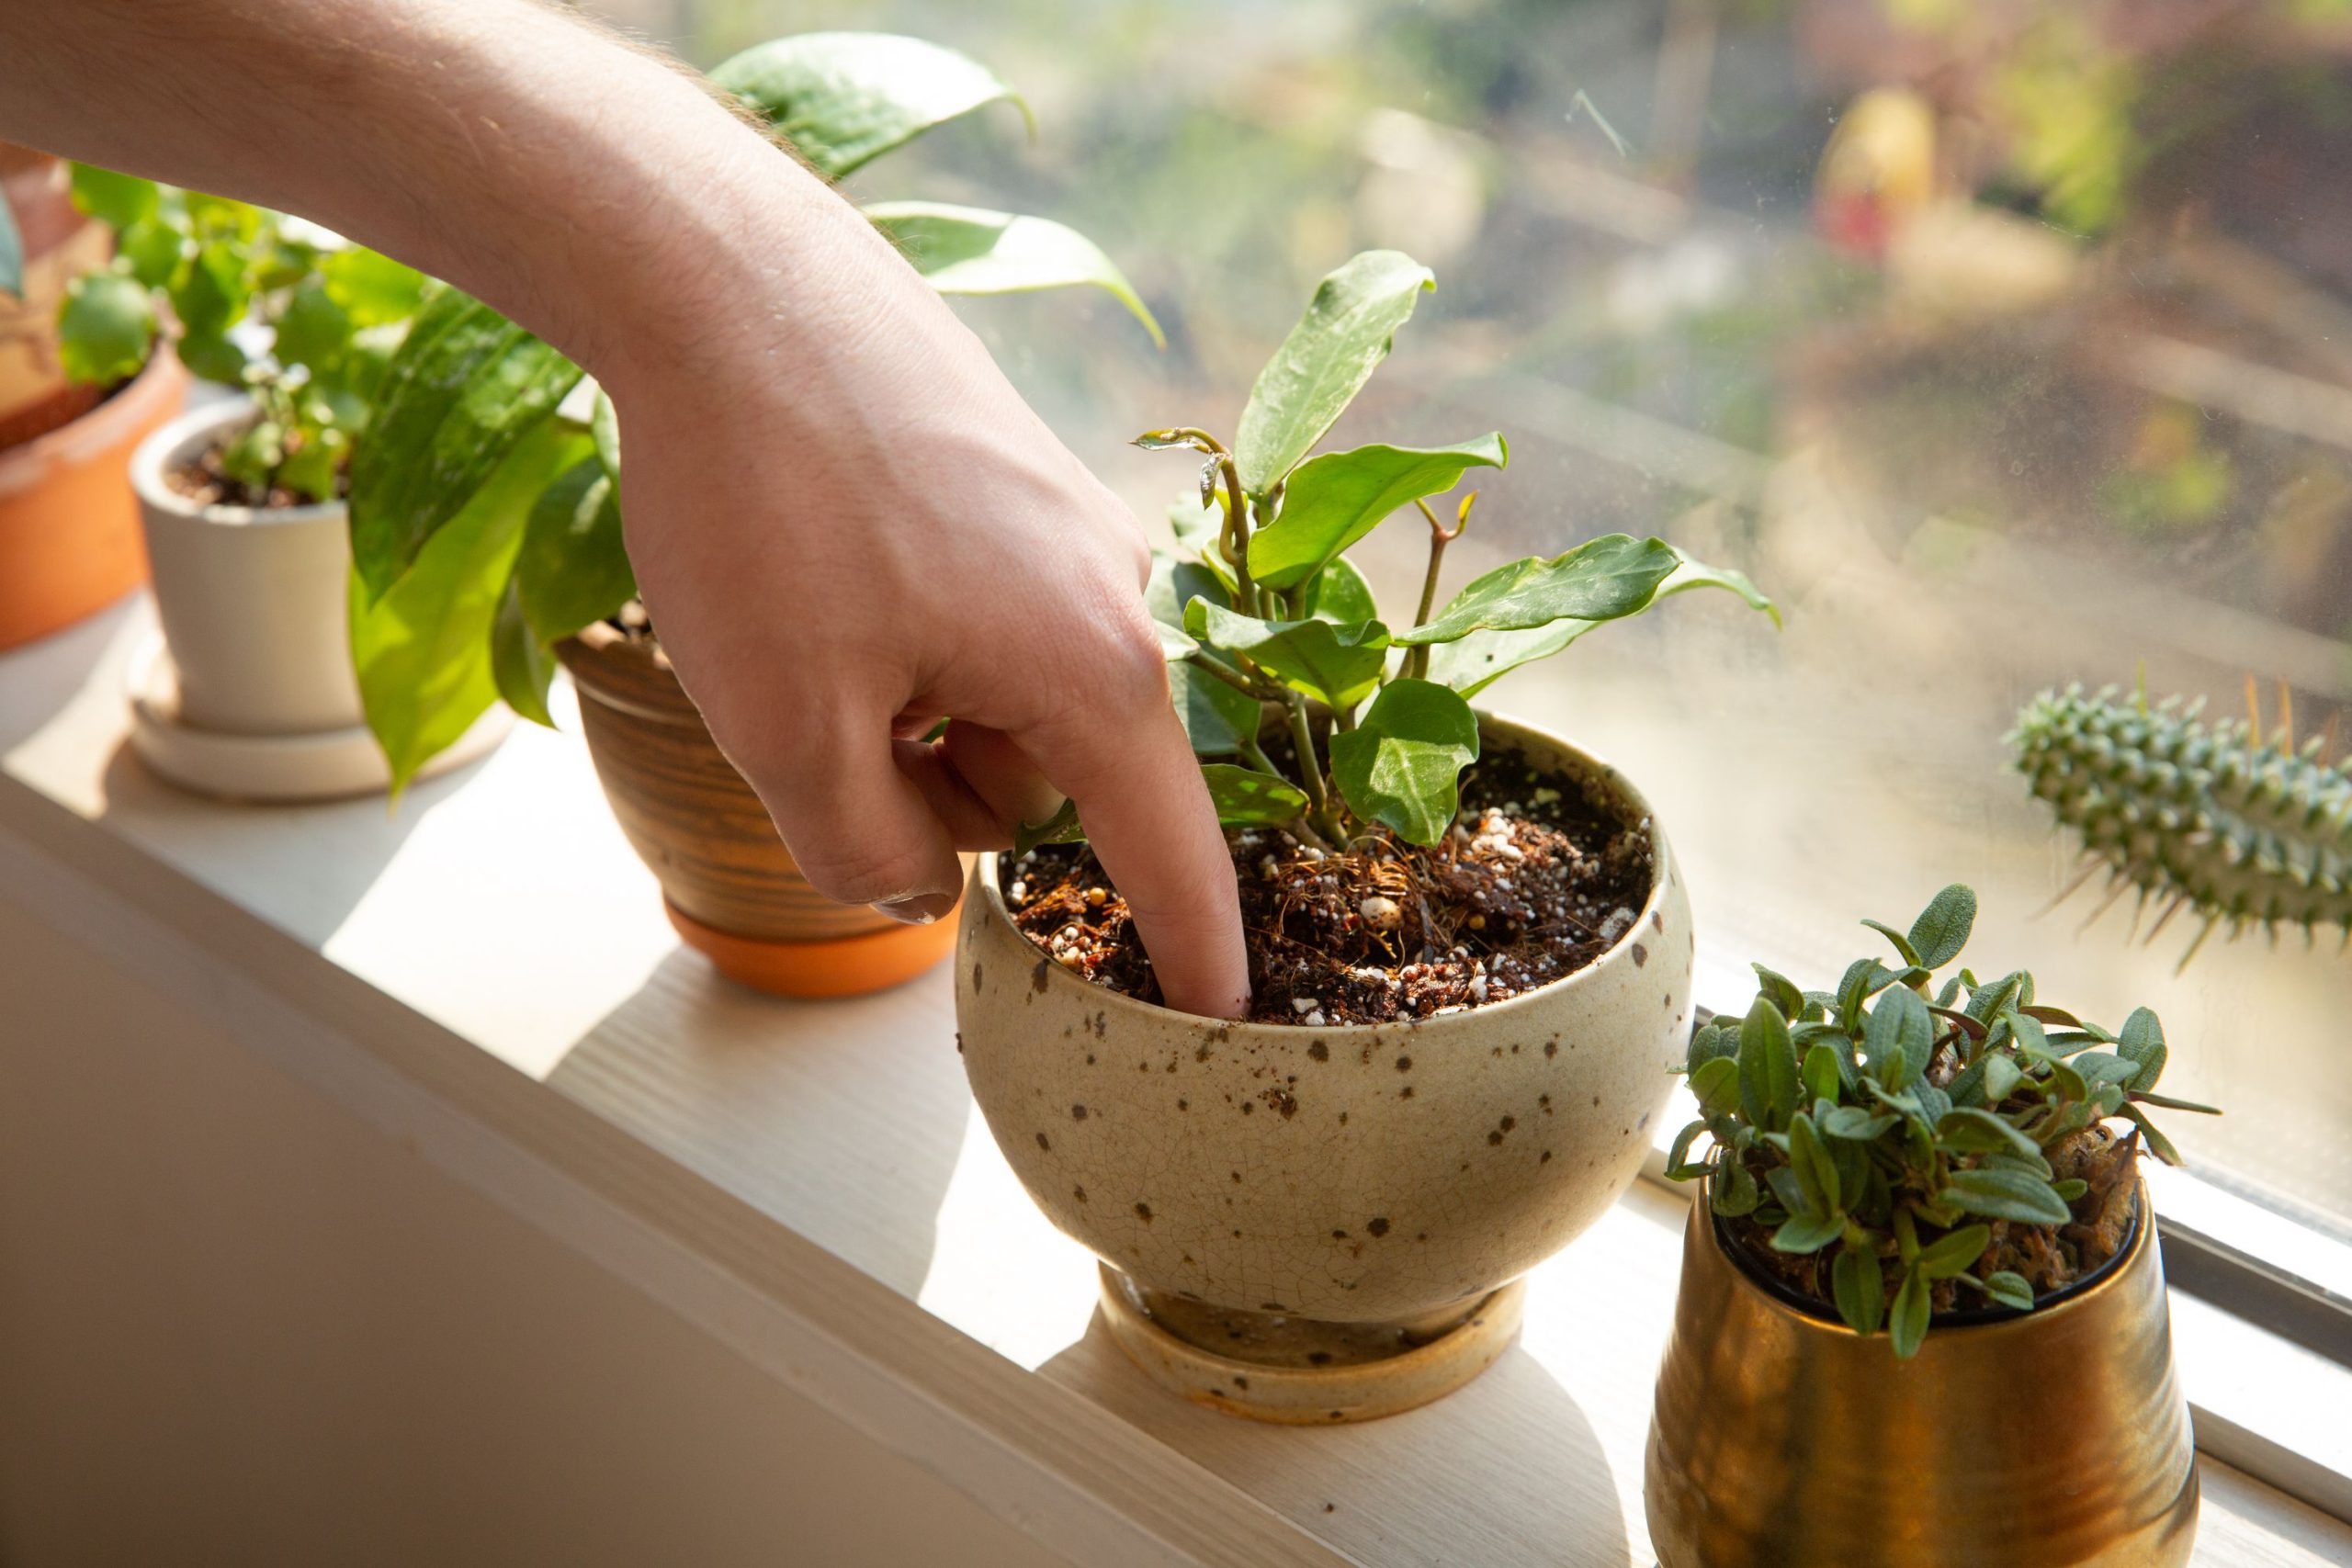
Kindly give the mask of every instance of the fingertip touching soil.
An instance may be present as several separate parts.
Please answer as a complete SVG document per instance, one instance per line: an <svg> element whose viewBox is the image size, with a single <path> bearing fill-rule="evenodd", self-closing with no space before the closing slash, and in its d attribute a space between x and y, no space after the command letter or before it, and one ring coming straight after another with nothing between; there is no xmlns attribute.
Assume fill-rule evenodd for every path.
<svg viewBox="0 0 2352 1568"><path fill-rule="evenodd" d="M1627 822L1570 781L1542 775L1519 754L1499 750L1463 774L1461 813L1441 843L1422 849L1375 826L1338 849L1318 848L1283 829L1234 830L1227 834L1238 884L1253 997L1250 1021L1319 1027L1410 1019L1507 1000L1591 964L1634 926L1651 889L1653 853L1648 821ZM1159 987L1120 897L1086 844L1045 846L1000 860L1001 888L1017 926L1053 961L1102 987L1148 1001L1159 1001Z"/></svg>

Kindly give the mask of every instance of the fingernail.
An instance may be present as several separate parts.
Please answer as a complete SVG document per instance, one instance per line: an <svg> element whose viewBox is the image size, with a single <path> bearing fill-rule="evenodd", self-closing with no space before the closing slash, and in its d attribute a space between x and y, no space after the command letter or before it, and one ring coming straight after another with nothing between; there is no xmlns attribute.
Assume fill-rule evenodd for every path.
<svg viewBox="0 0 2352 1568"><path fill-rule="evenodd" d="M957 896L953 894L928 894L873 904L872 908L893 919L906 924L920 926L932 924L952 912L957 903Z"/></svg>

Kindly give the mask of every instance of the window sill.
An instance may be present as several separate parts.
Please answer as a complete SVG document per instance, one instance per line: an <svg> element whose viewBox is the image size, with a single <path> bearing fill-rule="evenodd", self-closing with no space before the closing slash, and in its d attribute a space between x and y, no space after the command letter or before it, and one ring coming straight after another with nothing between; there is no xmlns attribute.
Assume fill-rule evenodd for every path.
<svg viewBox="0 0 2352 1568"><path fill-rule="evenodd" d="M782 1385L813 1398L1076 1562L1649 1562L1639 1491L1653 1374L1677 1280L1679 1200L1642 1183L1590 1234L1533 1275L1523 1343L1474 1386L1430 1409L1358 1428L1306 1434L1249 1425L1169 1400L1131 1371L1093 1324L1093 1263L1028 1204L972 1109L952 1048L951 991L944 973L861 1002L781 1006L731 988L675 946L648 878L620 840L574 736L521 729L488 761L416 790L394 819L375 801L266 812L196 802L148 779L121 749L120 664L150 617L136 604L0 663L0 897L234 1031L252 1051L662 1302ZM2207 1457L2200 1563L2313 1563L2352 1558L2352 1531L2241 1472L2253 1465L2290 1490L2341 1508L2344 1463L2316 1412L2346 1407L2312 1381L2334 1365L2182 1297L2176 1325Z"/></svg>

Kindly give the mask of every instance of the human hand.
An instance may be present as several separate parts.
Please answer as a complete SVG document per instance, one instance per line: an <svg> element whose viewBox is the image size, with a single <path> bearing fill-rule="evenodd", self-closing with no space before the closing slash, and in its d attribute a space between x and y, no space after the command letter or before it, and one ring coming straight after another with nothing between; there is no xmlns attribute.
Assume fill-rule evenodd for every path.
<svg viewBox="0 0 2352 1568"><path fill-rule="evenodd" d="M873 904L900 919L934 919L952 908L960 879L956 850L1005 847L1017 821L1043 822L1067 795L1076 802L1096 852L1127 901L1170 1007L1213 1016L1240 1012L1250 994L1230 859L1185 736L1170 707L1163 656L1140 596L1149 554L1136 518L1042 425L971 334L895 254L829 194L797 204L761 190L736 233L753 246L763 222L791 226L800 265L785 276L757 254L710 255L706 234L695 248L697 279L661 351L597 367L620 415L628 548L662 643L723 750L761 795L805 875L828 897ZM920 741L941 714L954 717L943 742Z"/></svg>

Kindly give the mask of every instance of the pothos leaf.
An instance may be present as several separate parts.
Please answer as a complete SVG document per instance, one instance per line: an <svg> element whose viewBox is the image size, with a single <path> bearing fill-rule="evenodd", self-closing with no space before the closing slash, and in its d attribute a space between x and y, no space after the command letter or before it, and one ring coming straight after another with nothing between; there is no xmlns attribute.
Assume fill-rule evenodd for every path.
<svg viewBox="0 0 2352 1568"><path fill-rule="evenodd" d="M1168 671L1175 707L1195 753L1205 756L1231 755L1240 750L1243 742L1256 737L1263 708L1257 699L1187 660L1170 661Z"/></svg>
<svg viewBox="0 0 2352 1568"><path fill-rule="evenodd" d="M820 32L770 40L732 56L710 73L712 83L743 99L821 175L833 181L933 128L997 102L1012 102L1029 118L1028 107L1014 91L981 64L955 51L917 39L881 33Z"/></svg>
<svg viewBox="0 0 2352 1568"><path fill-rule="evenodd" d="M1351 808L1361 818L1380 823L1408 841L1425 846L1438 842L1458 811L1458 779L1461 770L1478 758L1480 746L1478 721L1465 701L1447 688L1425 681L1398 679L1383 688L1355 729L1333 733L1329 743L1333 779Z"/></svg>
<svg viewBox="0 0 2352 1568"><path fill-rule="evenodd" d="M1330 427L1389 351L1394 332L1408 319L1421 292L1435 288L1433 273L1400 252L1374 250L1355 256L1323 279L1304 315L1260 374L1240 419L1233 449L1239 480L1250 496L1262 498L1283 480Z"/></svg>
<svg viewBox="0 0 2352 1568"><path fill-rule="evenodd" d="M1417 499L1451 491L1470 466L1506 467L1509 448L1498 433L1450 446L1424 449L1373 445L1313 457L1298 466L1285 483L1281 509L1273 521L1251 536L1248 555L1251 576L1267 587L1286 591L1304 581L1399 509Z"/></svg>
<svg viewBox="0 0 2352 1568"><path fill-rule="evenodd" d="M931 202L903 201L867 206L864 215L895 243L919 272L941 293L987 295L1090 285L1102 289L1125 307L1147 330L1156 345L1165 347L1165 334L1125 275L1093 242L1065 225L1045 219Z"/></svg>
<svg viewBox="0 0 2352 1568"><path fill-rule="evenodd" d="M1208 763L1202 765L1203 776L1222 825L1244 827L1275 827L1296 820L1309 807L1307 795L1283 779L1232 764Z"/></svg>
<svg viewBox="0 0 2352 1568"><path fill-rule="evenodd" d="M1390 635L1378 621L1340 627L1323 620L1271 621L1238 615L1205 597L1194 597L1185 604L1183 628L1188 635L1216 649L1245 655L1287 686L1320 700L1334 710L1351 709L1373 693L1384 670Z"/></svg>

